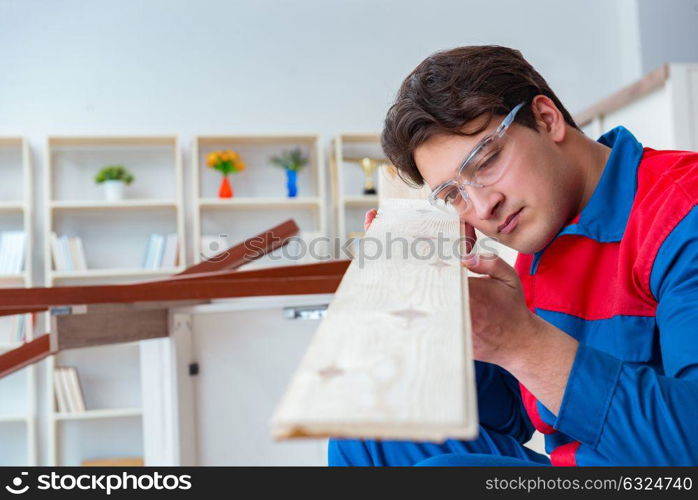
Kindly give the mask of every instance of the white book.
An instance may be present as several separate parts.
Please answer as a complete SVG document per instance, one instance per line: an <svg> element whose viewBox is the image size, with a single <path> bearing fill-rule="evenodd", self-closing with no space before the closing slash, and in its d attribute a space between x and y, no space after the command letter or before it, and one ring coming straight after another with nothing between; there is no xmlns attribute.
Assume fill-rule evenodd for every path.
<svg viewBox="0 0 698 500"><path fill-rule="evenodd" d="M68 246L71 263L72 263L75 270L81 270L78 252L79 252L77 243L78 237L68 237Z"/></svg>
<svg viewBox="0 0 698 500"><path fill-rule="evenodd" d="M85 253L81 237L76 237L77 246L78 264L79 269L83 270L87 269Z"/></svg>
<svg viewBox="0 0 698 500"><path fill-rule="evenodd" d="M60 367L56 367L53 372L54 390L57 410L62 413L66 413L70 411L68 405L67 396L64 387L62 373L64 369Z"/></svg>
<svg viewBox="0 0 698 500"><path fill-rule="evenodd" d="M172 233L167 235L165 246L161 263L161 268L170 268L176 266L178 239L176 233Z"/></svg>
<svg viewBox="0 0 698 500"><path fill-rule="evenodd" d="M154 269L158 269L161 265L164 249L164 237L160 234L156 234L155 242L155 246L152 265L151 268Z"/></svg>
<svg viewBox="0 0 698 500"><path fill-rule="evenodd" d="M68 412L72 412L76 411L75 407L71 398L70 393L69 372L67 368L63 367L60 374L60 379L62 387L66 402Z"/></svg>
<svg viewBox="0 0 698 500"><path fill-rule="evenodd" d="M85 412L85 407L84 400L80 385L76 368L70 367L66 369L67 374L66 376L68 387L70 403L73 412Z"/></svg>
<svg viewBox="0 0 698 500"><path fill-rule="evenodd" d="M15 316L14 327L14 338L16 341L23 342L25 339L25 335L26 317L23 313Z"/></svg>
<svg viewBox="0 0 698 500"><path fill-rule="evenodd" d="M52 253L54 269L57 270L63 270L62 263L60 257L60 252L59 248L58 237L56 233L52 231L50 241Z"/></svg>
<svg viewBox="0 0 698 500"><path fill-rule="evenodd" d="M156 237L156 233L150 234L148 242L144 256L143 264L143 268L149 269L152 265L154 248Z"/></svg>
<svg viewBox="0 0 698 500"><path fill-rule="evenodd" d="M25 258L26 236L24 231L19 231L17 235L17 250L15 259L14 264L14 273L19 273L23 272L25 262Z"/></svg>
<svg viewBox="0 0 698 500"><path fill-rule="evenodd" d="M75 269L71 256L69 245L69 238L67 235L63 235L60 239L61 254L64 260L65 266L65 270L71 271Z"/></svg>

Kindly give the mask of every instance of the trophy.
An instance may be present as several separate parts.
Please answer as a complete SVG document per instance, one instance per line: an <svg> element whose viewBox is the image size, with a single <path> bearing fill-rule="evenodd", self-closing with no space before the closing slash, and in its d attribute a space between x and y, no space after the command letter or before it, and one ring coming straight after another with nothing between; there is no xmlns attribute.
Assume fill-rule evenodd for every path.
<svg viewBox="0 0 698 500"><path fill-rule="evenodd" d="M375 195L376 191L373 176L378 167L378 162L371 158L365 157L360 160L359 164L364 172L365 178L363 192L364 195Z"/></svg>

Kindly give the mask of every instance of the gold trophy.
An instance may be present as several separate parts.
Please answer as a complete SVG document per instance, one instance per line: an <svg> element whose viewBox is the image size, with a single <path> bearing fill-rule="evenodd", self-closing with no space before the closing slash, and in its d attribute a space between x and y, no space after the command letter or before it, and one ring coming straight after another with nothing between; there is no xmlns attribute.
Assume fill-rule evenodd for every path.
<svg viewBox="0 0 698 500"><path fill-rule="evenodd" d="M360 160L359 164L364 172L365 178L363 192L364 195L375 195L376 191L373 176L378 167L378 162L374 159L366 157Z"/></svg>

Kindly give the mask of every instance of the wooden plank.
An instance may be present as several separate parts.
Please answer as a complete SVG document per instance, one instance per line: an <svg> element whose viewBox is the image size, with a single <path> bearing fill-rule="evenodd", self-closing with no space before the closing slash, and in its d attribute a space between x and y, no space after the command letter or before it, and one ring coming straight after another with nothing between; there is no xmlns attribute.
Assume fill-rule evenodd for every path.
<svg viewBox="0 0 698 500"><path fill-rule="evenodd" d="M32 364L41 360L53 353L50 347L50 340L49 335L43 335L25 343L19 347L1 354L0 355L0 378L1 378L26 366Z"/></svg>
<svg viewBox="0 0 698 500"><path fill-rule="evenodd" d="M319 263L277 267L246 271L233 271L225 270L174 276L166 279L133 284L113 285L101 285L0 289L0 312L0 316L5 315L44 311L51 306L76 304L117 302L195 300L245 296L246 289L233 287L238 282L243 287L262 278L257 284L261 287L257 295L263 295L262 291L266 290L268 295L285 295L288 281L293 278L298 278L301 288L295 288L299 294L317 293L302 290L303 278L320 278L324 276L328 278L327 283L338 282L350 263L347 259ZM214 282L220 281L228 284L227 292L218 288L211 291L211 296L207 296L205 290L195 284L199 282ZM164 286L183 282L187 284L177 292L170 292L171 287ZM287 278L278 282L278 289L275 290L273 278ZM312 279L307 281L314 291L317 283ZM333 293L336 286L333 289L318 293ZM190 297L186 294L191 290L194 295Z"/></svg>
<svg viewBox="0 0 698 500"><path fill-rule="evenodd" d="M136 308L133 304L128 304L118 310L103 310L91 305L78 308L60 308L52 310L51 321L51 347L53 351L75 348L159 338L168 336L168 308L146 309ZM67 314L63 314L63 309L67 309Z"/></svg>
<svg viewBox="0 0 698 500"><path fill-rule="evenodd" d="M388 200L381 207L364 240L364 253L353 260L309 348L271 420L272 434L277 439L301 437L346 437L388 439L409 439L441 441L447 438L471 439L476 436L478 427L471 348L466 269L460 263L463 242L459 219L434 209L424 200ZM404 245L395 241L403 237L409 252L403 252ZM389 239L393 241L390 254L386 250Z"/></svg>
<svg viewBox="0 0 698 500"><path fill-rule="evenodd" d="M235 269L246 263L253 261L286 244L290 238L298 233L299 229L293 218L288 220L222 252L195 265L191 266L177 275L215 271L226 269Z"/></svg>
<svg viewBox="0 0 698 500"><path fill-rule="evenodd" d="M343 274L349 266L350 260L332 260L332 261L264 268L246 271L224 270L199 273L194 273L183 275L177 275L164 279L155 280L139 283L138 286L145 285L149 285L166 282L183 281L191 282L205 280L228 279L240 279L306 276L335 275Z"/></svg>
<svg viewBox="0 0 698 500"><path fill-rule="evenodd" d="M342 274L325 274L282 277L248 278L244 276L232 276L225 279L207 279L179 282L175 281L153 284L149 286L133 285L107 285L52 287L23 289L0 289L0 305L0 310L7 309L15 311L23 306L30 308L77 304L92 304L112 302L172 301L243 297L266 295L286 295L328 293L334 293L341 280Z"/></svg>

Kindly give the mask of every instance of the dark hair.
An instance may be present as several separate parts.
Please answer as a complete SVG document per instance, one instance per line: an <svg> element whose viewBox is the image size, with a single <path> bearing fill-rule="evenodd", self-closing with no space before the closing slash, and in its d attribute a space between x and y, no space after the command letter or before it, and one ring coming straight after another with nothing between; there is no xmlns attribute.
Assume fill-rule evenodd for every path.
<svg viewBox="0 0 698 500"><path fill-rule="evenodd" d="M402 83L394 103L388 111L381 138L382 148L402 179L409 184L420 186L424 185L424 179L418 170L413 157L414 150L432 136L439 134L476 135L486 128L488 124L466 134L461 130L463 126L482 115L506 115L513 107L522 102L529 104L536 95L543 94L550 98L562 114L566 123L575 128L579 128L541 75L526 61L518 50L499 46L466 46L436 53L428 57L415 68ZM520 110L515 121L538 132L531 107L527 105Z"/></svg>

